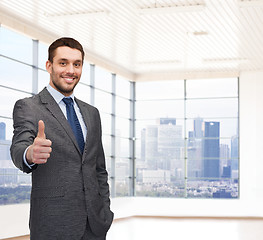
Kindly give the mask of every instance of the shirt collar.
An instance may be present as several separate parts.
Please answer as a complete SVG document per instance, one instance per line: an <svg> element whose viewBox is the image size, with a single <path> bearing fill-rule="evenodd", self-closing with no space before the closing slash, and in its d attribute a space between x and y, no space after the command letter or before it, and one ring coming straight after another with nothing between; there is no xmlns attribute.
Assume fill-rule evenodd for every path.
<svg viewBox="0 0 263 240"><path fill-rule="evenodd" d="M65 96L61 93L55 89L49 84L47 87L48 92L49 92L57 103L58 104L60 103ZM74 94L72 94L68 97L71 97L73 100L74 103Z"/></svg>

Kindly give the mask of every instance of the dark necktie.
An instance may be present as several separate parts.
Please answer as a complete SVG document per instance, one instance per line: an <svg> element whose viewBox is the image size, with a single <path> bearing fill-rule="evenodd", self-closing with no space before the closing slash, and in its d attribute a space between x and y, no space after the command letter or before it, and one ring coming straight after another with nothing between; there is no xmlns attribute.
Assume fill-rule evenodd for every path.
<svg viewBox="0 0 263 240"><path fill-rule="evenodd" d="M82 154L83 152L85 143L84 142L83 133L78 119L76 113L74 109L73 100L70 96L69 98L63 98L63 101L66 105L67 118L70 125L72 129L78 143L78 144Z"/></svg>

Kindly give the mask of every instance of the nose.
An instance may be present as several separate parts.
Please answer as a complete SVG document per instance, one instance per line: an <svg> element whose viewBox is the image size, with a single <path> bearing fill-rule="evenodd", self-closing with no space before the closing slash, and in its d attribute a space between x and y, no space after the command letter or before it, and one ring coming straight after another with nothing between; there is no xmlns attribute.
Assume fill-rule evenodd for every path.
<svg viewBox="0 0 263 240"><path fill-rule="evenodd" d="M69 73L74 73L74 68L73 64L67 64L66 72Z"/></svg>

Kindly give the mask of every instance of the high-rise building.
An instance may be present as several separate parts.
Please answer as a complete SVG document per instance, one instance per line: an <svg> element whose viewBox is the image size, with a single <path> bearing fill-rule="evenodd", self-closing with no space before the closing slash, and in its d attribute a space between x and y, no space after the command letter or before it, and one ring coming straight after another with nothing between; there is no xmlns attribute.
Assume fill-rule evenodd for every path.
<svg viewBox="0 0 263 240"><path fill-rule="evenodd" d="M144 162L145 162L145 142L146 144L145 140L146 134L146 130L144 127L141 131L141 158L140 160Z"/></svg>
<svg viewBox="0 0 263 240"><path fill-rule="evenodd" d="M11 159L10 150L11 142L10 140L6 140L6 125L4 122L0 122L0 185L17 184L18 182L18 170L14 165Z"/></svg>
<svg viewBox="0 0 263 240"><path fill-rule="evenodd" d="M203 157L203 176L206 178L219 178L220 170L219 172L220 162L220 147L219 143L220 127L220 123L218 122L204 122L204 126Z"/></svg>
<svg viewBox="0 0 263 240"><path fill-rule="evenodd" d="M238 136L233 136L231 139L231 167L232 171L236 171L238 170L238 166L239 152L238 145L239 147L239 141Z"/></svg>
<svg viewBox="0 0 263 240"><path fill-rule="evenodd" d="M193 127L194 131L189 131L188 134L188 142L187 163L187 170L188 178L197 178L202 176L202 171L203 155L202 151L203 135L203 119L199 117L194 119L193 123Z"/></svg>
<svg viewBox="0 0 263 240"><path fill-rule="evenodd" d="M183 140L183 130L182 126L176 125L176 118L161 118L157 120L158 125L150 125L146 126L146 128L142 130L141 135L141 160L147 164L147 168L151 170L155 170L159 169L172 171L173 173L177 169L183 172L184 165L182 156Z"/></svg>
<svg viewBox="0 0 263 240"><path fill-rule="evenodd" d="M158 126L156 125L150 125L146 127L145 134L145 160L149 169L154 170L155 170L159 167L157 167L158 161Z"/></svg>
<svg viewBox="0 0 263 240"><path fill-rule="evenodd" d="M198 117L194 119L194 137L199 139L203 137L203 131L202 127L203 123L203 119L199 117Z"/></svg>
<svg viewBox="0 0 263 240"><path fill-rule="evenodd" d="M231 169L230 158L230 149L228 144L220 144L220 176L223 176L223 174L226 178L226 173L224 173L224 168L226 172L226 169Z"/></svg>
<svg viewBox="0 0 263 240"><path fill-rule="evenodd" d="M165 170L177 169L181 169L182 172L184 168L184 164L182 160L181 153L182 153L183 141L182 133L183 131L182 126L169 122L169 119L165 119L167 124L162 124L158 126L158 152L160 157L159 164L159 168Z"/></svg>

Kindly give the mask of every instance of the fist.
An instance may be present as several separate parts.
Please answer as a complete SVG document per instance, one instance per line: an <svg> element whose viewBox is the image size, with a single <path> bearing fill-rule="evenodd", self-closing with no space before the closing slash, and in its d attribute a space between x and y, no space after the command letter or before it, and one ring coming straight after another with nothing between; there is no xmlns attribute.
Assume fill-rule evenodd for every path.
<svg viewBox="0 0 263 240"><path fill-rule="evenodd" d="M46 139L45 130L45 125L43 121L41 119L38 123L38 132L37 136L34 140L33 144L28 148L26 155L27 162L30 164L42 164L46 163L49 157L52 150L51 146L52 144L52 142L50 140Z"/></svg>

